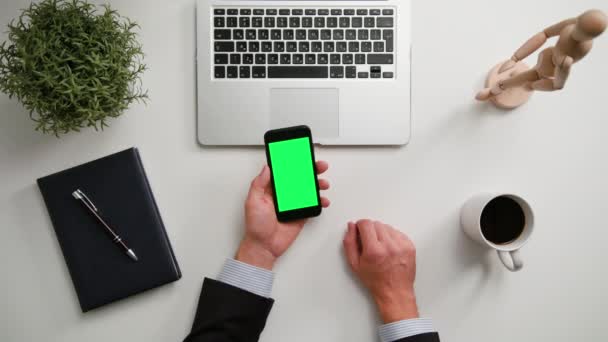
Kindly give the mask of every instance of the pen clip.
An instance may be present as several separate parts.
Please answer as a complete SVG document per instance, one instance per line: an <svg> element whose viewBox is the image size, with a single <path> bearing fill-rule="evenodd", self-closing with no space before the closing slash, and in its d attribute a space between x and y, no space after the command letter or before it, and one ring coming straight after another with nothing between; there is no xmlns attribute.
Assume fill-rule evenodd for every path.
<svg viewBox="0 0 608 342"><path fill-rule="evenodd" d="M73 197L79 200L83 200L86 203L96 212L98 212L98 210L91 200L87 197L85 193L79 189L76 189L72 194Z"/></svg>

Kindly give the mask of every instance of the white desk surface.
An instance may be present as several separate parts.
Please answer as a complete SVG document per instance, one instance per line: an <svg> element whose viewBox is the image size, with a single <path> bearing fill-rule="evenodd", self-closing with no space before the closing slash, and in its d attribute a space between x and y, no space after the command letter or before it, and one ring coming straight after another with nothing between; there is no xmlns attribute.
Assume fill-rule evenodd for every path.
<svg viewBox="0 0 608 342"><path fill-rule="evenodd" d="M608 177L606 86L608 75L608 33L599 39L590 55L575 67L565 90L554 94L538 93L521 109L508 113L472 101L490 67L511 55L527 38L549 25L593 7L608 10L605 1L415 1L413 5L413 139L405 148L317 148L318 158L330 161L331 208L310 223L278 265L273 295L276 301L261 341L376 341L377 318L365 293L354 282L342 258L341 242L347 220L368 217L382 219L409 234L418 246L417 294L421 313L432 318L444 341L608 341L605 310L608 305L607 211ZM0 341L181 341L189 331L204 276L215 277L225 259L233 254L243 229L242 205L250 181L266 160L261 148L202 148L195 141L195 0L114 0L113 6L142 25L141 38L150 68L143 79L152 99L147 106L137 104L102 133L87 130L58 139L35 132L26 111L14 100L0 94L0 254ZM138 146L184 277L180 281L82 315L68 272L35 181L38 177L133 146ZM473 193L496 190L520 193L532 203L537 215L537 231L522 252L527 265L516 275L504 270L494 253L487 253L462 236L458 216L461 204ZM0 27L4 27L29 0L13 0L0 2Z"/></svg>

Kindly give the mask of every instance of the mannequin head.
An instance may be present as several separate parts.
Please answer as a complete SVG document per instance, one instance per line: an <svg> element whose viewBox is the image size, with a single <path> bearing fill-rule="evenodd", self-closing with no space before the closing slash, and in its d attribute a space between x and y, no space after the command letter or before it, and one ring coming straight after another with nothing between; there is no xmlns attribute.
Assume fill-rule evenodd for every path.
<svg viewBox="0 0 608 342"><path fill-rule="evenodd" d="M596 10L589 10L578 17L576 27L573 33L573 38L578 41L587 41L595 38L603 33L606 29L608 22L608 18L602 11Z"/></svg>

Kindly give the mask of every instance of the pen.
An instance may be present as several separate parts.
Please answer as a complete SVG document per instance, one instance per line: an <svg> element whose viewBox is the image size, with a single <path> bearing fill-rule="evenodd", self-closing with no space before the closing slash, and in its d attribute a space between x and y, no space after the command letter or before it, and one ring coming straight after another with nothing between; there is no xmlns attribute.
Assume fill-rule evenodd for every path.
<svg viewBox="0 0 608 342"><path fill-rule="evenodd" d="M85 193L79 189L75 190L72 194L73 197L81 202L99 221L106 230L111 236L113 242L122 247L128 256L135 261L139 261L137 257L133 250L128 247L119 235L114 232L114 231L101 217L98 210L91 200L87 197Z"/></svg>

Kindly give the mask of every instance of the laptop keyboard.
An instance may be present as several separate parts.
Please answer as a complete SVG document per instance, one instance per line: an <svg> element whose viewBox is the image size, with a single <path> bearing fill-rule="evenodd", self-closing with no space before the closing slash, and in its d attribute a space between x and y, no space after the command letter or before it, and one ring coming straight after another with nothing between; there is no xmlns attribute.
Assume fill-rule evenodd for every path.
<svg viewBox="0 0 608 342"><path fill-rule="evenodd" d="M213 48L212 67L214 79L393 79L395 75L395 9L386 7L382 8L315 8L309 7L293 8L229 7L212 7L212 44Z"/></svg>

